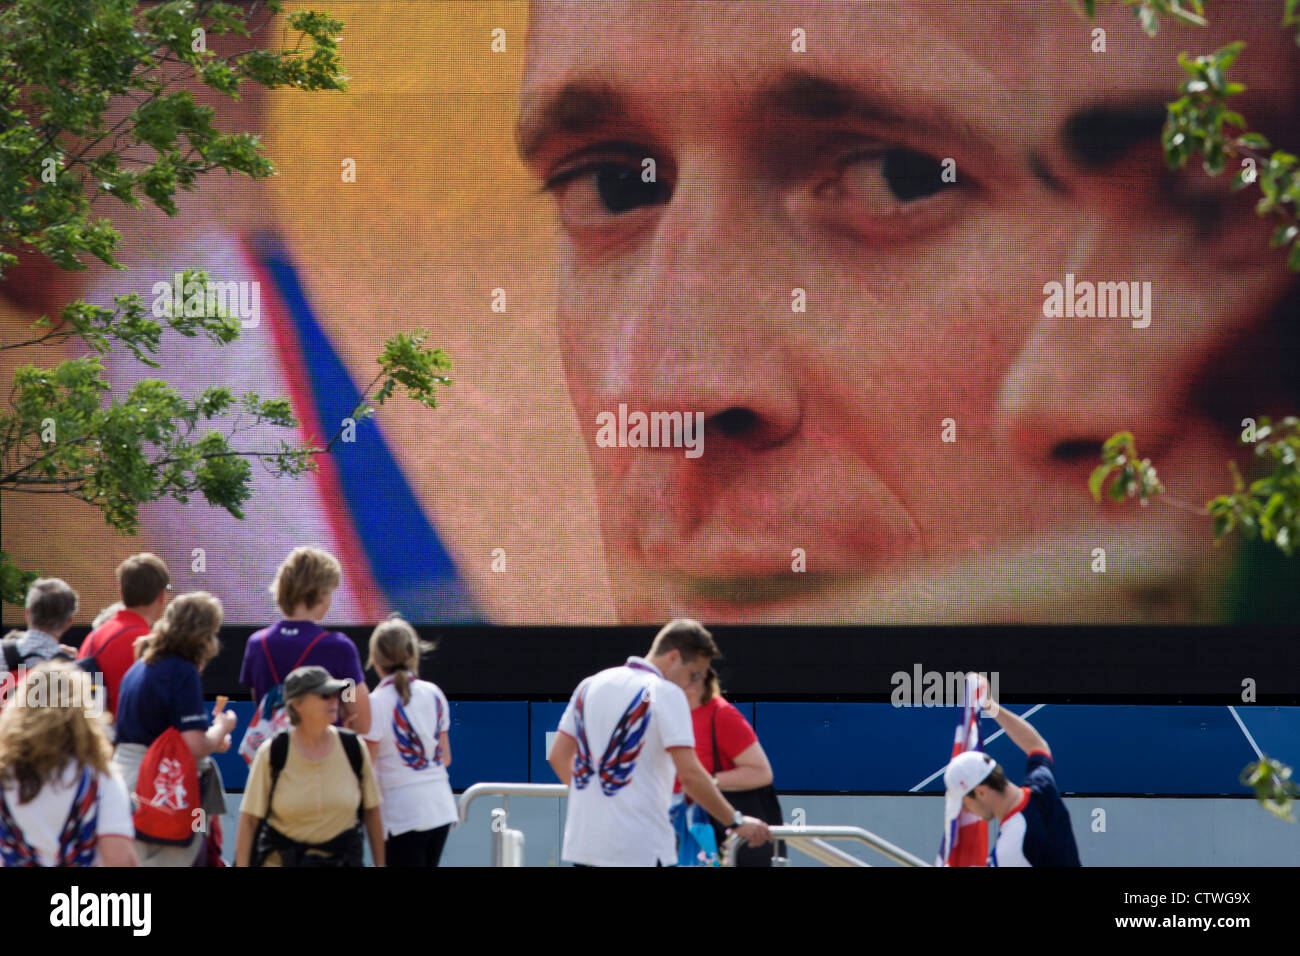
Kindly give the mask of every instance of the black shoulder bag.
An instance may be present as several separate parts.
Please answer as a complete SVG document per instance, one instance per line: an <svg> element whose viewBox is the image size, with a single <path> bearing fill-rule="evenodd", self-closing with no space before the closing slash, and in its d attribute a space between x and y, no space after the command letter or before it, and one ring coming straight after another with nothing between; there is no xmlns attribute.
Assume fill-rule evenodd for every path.
<svg viewBox="0 0 1300 956"><path fill-rule="evenodd" d="M261 867L271 852L278 850L282 867L324 868L360 867L364 866L364 797L363 758L360 741L354 731L336 728L361 791L355 824L325 843L317 844L302 843L291 839L268 823L276 785L287 760L290 734L287 730L279 733L272 739L270 756L271 781L267 804L267 813L260 821L254 837L251 866Z"/></svg>
<svg viewBox="0 0 1300 956"><path fill-rule="evenodd" d="M770 825L780 825L784 822L778 796L773 783L755 789L736 791L725 791L724 795L734 808L746 815L762 820ZM736 867L771 867L775 848L773 841L758 847L752 847L745 843L740 844L736 856ZM714 777L721 771L721 761L716 736L716 723L717 707L711 717L711 730ZM711 818L720 850L726 837L726 827ZM784 841L775 841L779 846L781 856L785 855Z"/></svg>

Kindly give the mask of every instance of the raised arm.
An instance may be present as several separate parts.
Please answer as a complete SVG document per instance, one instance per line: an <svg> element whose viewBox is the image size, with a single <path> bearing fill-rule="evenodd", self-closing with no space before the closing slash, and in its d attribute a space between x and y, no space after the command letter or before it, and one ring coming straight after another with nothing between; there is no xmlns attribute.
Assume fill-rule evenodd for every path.
<svg viewBox="0 0 1300 956"><path fill-rule="evenodd" d="M998 704L991 698L986 679L980 678L985 696L985 708L1005 731L1008 737L1026 754L1036 751L1041 751L1050 755L1050 749L1046 740L1026 721Z"/></svg>

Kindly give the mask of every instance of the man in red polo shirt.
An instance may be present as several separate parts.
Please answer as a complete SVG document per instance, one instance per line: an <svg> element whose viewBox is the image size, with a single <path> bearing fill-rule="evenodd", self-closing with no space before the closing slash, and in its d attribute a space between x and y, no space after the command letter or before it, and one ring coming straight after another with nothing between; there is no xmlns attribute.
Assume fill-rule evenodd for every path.
<svg viewBox="0 0 1300 956"><path fill-rule="evenodd" d="M151 553L141 553L129 557L117 567L116 572L123 608L107 621L91 632L82 643L77 654L78 660L94 657L103 676L107 695L106 710L115 716L120 682L135 660L133 648L136 639L148 633L163 612L171 590L169 570L161 558Z"/></svg>

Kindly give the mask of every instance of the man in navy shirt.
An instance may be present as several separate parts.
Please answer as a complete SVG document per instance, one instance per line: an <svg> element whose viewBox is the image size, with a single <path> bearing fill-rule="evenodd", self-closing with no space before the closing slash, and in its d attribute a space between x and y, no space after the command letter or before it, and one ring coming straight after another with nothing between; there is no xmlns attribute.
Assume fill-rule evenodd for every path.
<svg viewBox="0 0 1300 956"><path fill-rule="evenodd" d="M947 799L955 803L959 798L963 809L987 821L996 817L999 821L998 836L989 861L990 866L1081 866L1069 815L1058 790L1053 770L1053 762L1047 742L1028 722L998 706L987 697L985 705L1013 742L1028 754L1025 784L1017 788L1010 785L1002 768L987 754L977 751L966 751L954 757L945 772Z"/></svg>

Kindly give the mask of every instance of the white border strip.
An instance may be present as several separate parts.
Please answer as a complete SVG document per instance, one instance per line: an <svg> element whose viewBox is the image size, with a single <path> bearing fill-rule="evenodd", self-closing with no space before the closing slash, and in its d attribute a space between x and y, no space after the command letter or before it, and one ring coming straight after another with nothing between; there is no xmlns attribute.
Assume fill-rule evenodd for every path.
<svg viewBox="0 0 1300 956"><path fill-rule="evenodd" d="M1236 722L1258 758L1262 760L1263 756L1262 751L1247 728L1245 724L1236 711L1235 706L1229 705L1227 708L1234 718Z"/></svg>

